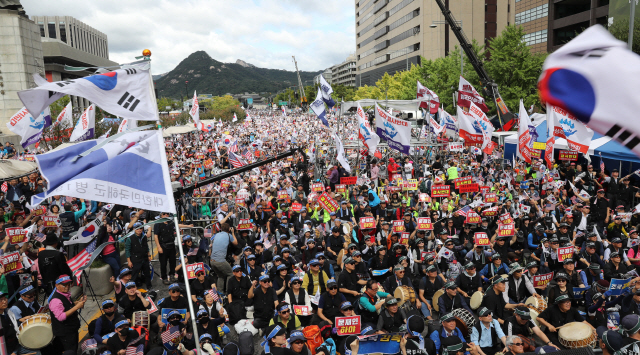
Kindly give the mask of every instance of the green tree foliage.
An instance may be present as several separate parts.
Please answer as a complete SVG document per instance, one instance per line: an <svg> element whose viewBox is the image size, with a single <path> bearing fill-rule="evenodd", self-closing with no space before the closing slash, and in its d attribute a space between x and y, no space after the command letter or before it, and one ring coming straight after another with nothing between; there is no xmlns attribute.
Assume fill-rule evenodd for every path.
<svg viewBox="0 0 640 355"><path fill-rule="evenodd" d="M179 103L172 99L167 97L162 97L157 99L157 104L159 113L160 112L165 112L167 111L167 107L171 107L171 110L175 110L179 107Z"/></svg>
<svg viewBox="0 0 640 355"><path fill-rule="evenodd" d="M540 105L539 99L537 95L537 82L546 55L532 54L529 49L523 41L524 33L521 27L507 26L499 36L490 41L489 45L486 49L474 41L472 45L476 55L483 63L488 74L497 84L503 99L510 110L517 113L520 99L523 99L527 107L533 104ZM393 76L386 73L374 86L364 86L357 89L354 96L354 100L367 99L388 100L406 100L415 98L418 80L426 87L432 90L439 96L442 107L450 113L456 115L454 95L458 87L460 72L460 49L456 47L447 57L430 60L422 59L420 66L412 65L409 71L396 72ZM463 76L482 94L482 87L479 77L465 54ZM496 109L492 99L485 96L486 102L490 109L489 115L495 115Z"/></svg>
<svg viewBox="0 0 640 355"><path fill-rule="evenodd" d="M200 114L200 119L205 120L217 118L221 118L226 121L233 119L234 112L240 121L246 117L246 113L241 108L240 102L229 95L215 97L211 100L206 100L206 112Z"/></svg>
<svg viewBox="0 0 640 355"><path fill-rule="evenodd" d="M609 28L610 33L616 38L626 43L628 42L629 22L629 18L619 20L614 20L613 24ZM637 15L634 21L633 42L632 49L635 54L640 54L640 20Z"/></svg>

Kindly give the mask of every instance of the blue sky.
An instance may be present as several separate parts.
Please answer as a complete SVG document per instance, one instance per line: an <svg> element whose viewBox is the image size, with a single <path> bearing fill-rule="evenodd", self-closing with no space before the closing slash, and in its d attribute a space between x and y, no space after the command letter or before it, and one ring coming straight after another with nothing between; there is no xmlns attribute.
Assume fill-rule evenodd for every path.
<svg viewBox="0 0 640 355"><path fill-rule="evenodd" d="M152 51L153 73L163 73L171 70L183 59L195 51L204 50L214 59L224 62L235 62L238 58L260 67L290 70L295 69L291 57L295 54L300 70L311 71L321 70L344 61L349 54L355 52L355 10L353 0L182 0L177 1L153 0L70 0L43 1L39 0L21 0L25 10L29 16L71 16L106 34L109 41L110 59L121 63L133 60L146 47Z"/></svg>

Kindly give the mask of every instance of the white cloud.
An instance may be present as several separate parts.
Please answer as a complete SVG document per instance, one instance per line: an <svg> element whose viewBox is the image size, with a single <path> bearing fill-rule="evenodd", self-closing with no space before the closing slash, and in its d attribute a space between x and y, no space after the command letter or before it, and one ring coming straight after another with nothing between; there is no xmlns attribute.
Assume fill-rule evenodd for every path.
<svg viewBox="0 0 640 355"><path fill-rule="evenodd" d="M195 51L204 50L214 59L224 62L235 62L238 58L260 67L293 70L292 55L296 56L300 70L317 71L341 62L351 53L355 52L355 13L353 1L337 0L185 0L178 1L158 0L65 0L51 1L22 0L23 7L29 16L71 16L106 34L109 41L110 59L119 62L130 62L147 47L152 51L153 73L169 72L182 60Z"/></svg>

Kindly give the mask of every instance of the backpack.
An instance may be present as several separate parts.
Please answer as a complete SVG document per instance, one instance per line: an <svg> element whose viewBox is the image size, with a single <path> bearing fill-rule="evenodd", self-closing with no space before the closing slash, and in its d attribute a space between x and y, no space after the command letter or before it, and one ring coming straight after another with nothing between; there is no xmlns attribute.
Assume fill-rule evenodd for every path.
<svg viewBox="0 0 640 355"><path fill-rule="evenodd" d="M254 346L253 333L247 330L242 332L238 336L238 346L240 355L254 355Z"/></svg>
<svg viewBox="0 0 640 355"><path fill-rule="evenodd" d="M322 333L328 329L330 330L331 326L326 322L322 321L320 325L314 325L308 326L303 329L303 333L307 341L307 348L311 351L312 355L315 355L317 349L324 341L323 335Z"/></svg>

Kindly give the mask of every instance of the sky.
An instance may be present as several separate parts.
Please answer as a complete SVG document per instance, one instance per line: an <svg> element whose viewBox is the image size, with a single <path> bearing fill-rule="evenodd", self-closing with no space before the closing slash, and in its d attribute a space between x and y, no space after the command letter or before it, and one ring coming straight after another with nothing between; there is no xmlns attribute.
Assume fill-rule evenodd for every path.
<svg viewBox="0 0 640 355"><path fill-rule="evenodd" d="M190 54L203 49L214 59L223 62L234 62L239 59L259 67L276 69L295 70L291 56L295 55L300 71L318 71L342 62L355 50L355 6L352 0L140 0L20 0L28 16L72 16L108 36L110 59L120 63L130 62L146 48L152 51L152 72L156 74L170 71Z"/></svg>

